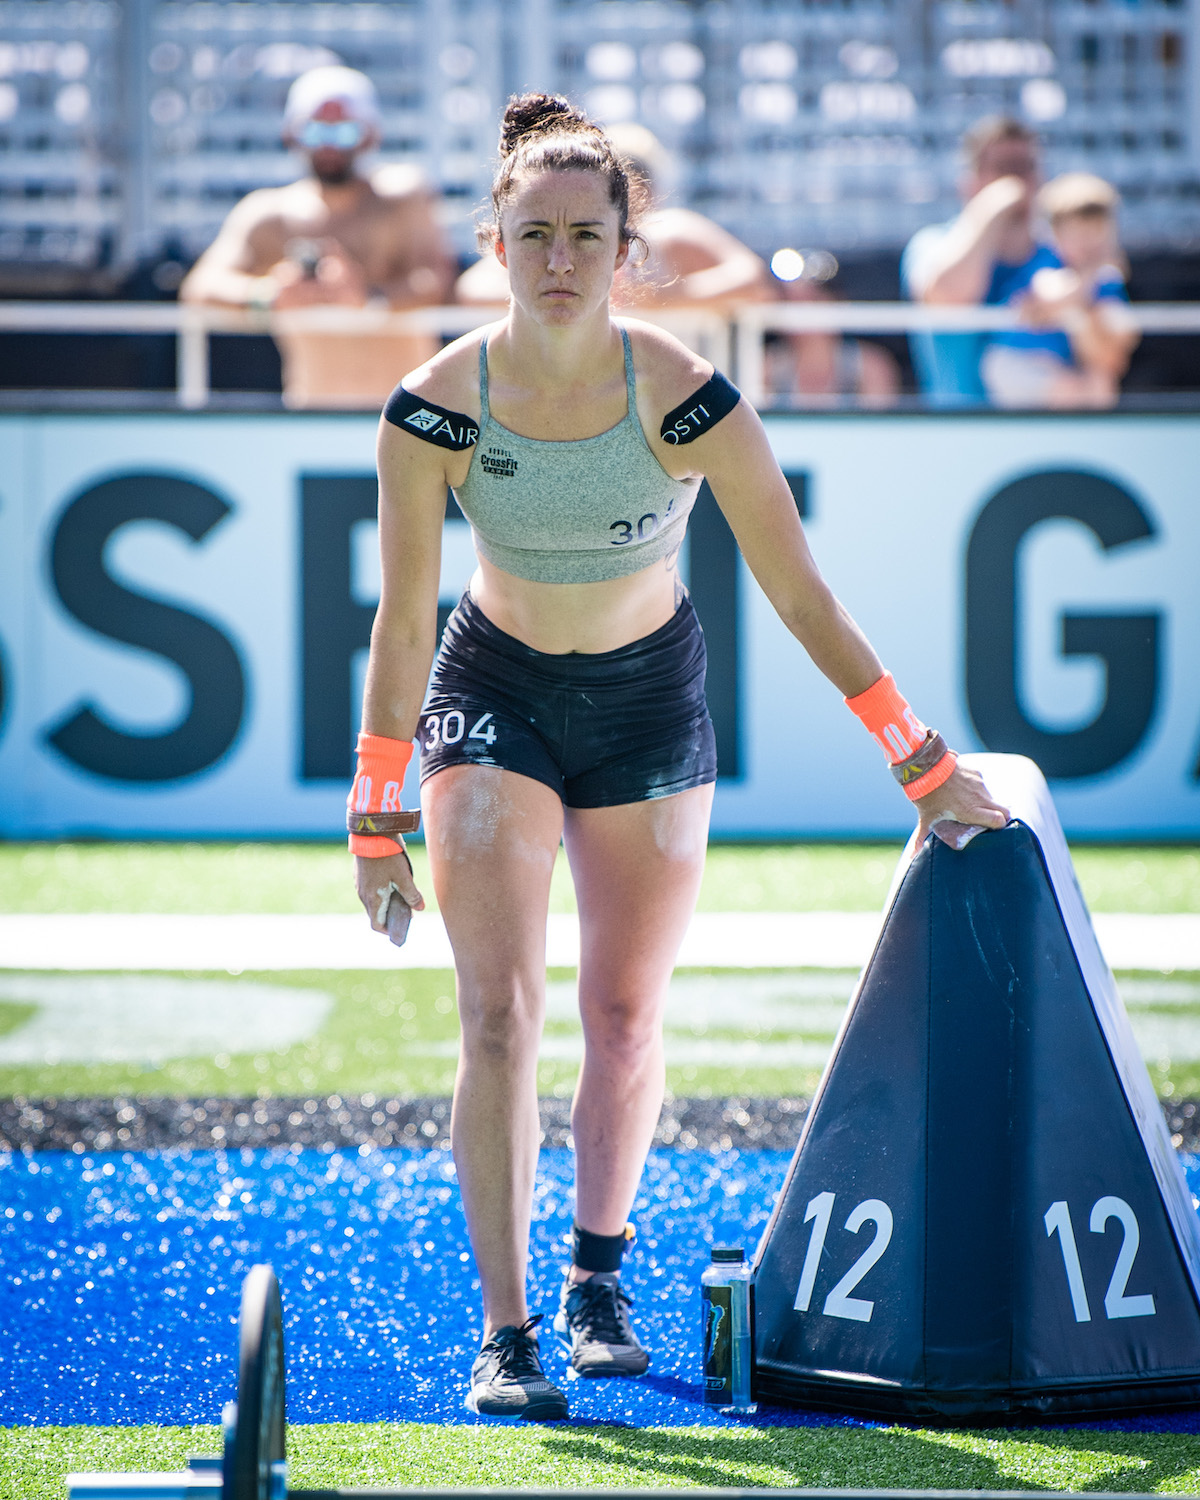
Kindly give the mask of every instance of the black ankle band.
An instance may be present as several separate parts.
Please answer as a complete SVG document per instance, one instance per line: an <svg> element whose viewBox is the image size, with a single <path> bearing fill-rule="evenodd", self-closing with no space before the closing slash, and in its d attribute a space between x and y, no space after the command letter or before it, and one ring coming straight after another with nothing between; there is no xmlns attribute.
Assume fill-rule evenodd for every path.
<svg viewBox="0 0 1200 1500"><path fill-rule="evenodd" d="M592 1233L575 1223L573 1227L572 1252L572 1262L578 1269L593 1272L618 1272L621 1267L623 1253L630 1237L627 1230L617 1235L605 1236Z"/></svg>

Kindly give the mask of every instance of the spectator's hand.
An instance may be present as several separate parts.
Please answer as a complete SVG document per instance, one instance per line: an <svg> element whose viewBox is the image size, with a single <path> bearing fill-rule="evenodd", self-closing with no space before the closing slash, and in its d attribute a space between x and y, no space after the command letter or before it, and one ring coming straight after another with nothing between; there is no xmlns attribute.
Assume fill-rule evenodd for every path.
<svg viewBox="0 0 1200 1500"><path fill-rule="evenodd" d="M1088 288L1075 270L1068 268L1047 268L1037 271L1031 281L1029 292L1020 304L1021 321L1034 326L1061 326L1065 317L1073 311L1086 311L1091 304Z"/></svg>
<svg viewBox="0 0 1200 1500"><path fill-rule="evenodd" d="M317 282L326 292L328 301L361 306L367 302L370 290L361 266L344 252L340 246L332 243L319 262L317 269Z"/></svg>
<svg viewBox="0 0 1200 1500"><path fill-rule="evenodd" d="M1022 178L1015 176L1006 176L989 183L972 198L968 207L971 213L978 216L985 224L1001 229L1012 227L1028 215L1032 205L1032 190L1030 184Z"/></svg>
<svg viewBox="0 0 1200 1500"><path fill-rule="evenodd" d="M280 287L271 307L277 311L320 305L338 305L363 306L367 300L367 285L360 267L335 245L331 245L318 261L315 275L310 275L303 266L292 260L282 261L270 272Z"/></svg>
<svg viewBox="0 0 1200 1500"><path fill-rule="evenodd" d="M355 856L355 881L357 893L375 931L387 933L387 910L394 886L404 901L414 910L424 910L425 902L414 882L411 864L404 852L377 858Z"/></svg>
<svg viewBox="0 0 1200 1500"><path fill-rule="evenodd" d="M1005 827L1009 820L1010 811L992 798L980 774L959 764L943 785L915 803L919 815L918 845L923 844L931 830L952 848L961 849L978 833L987 828L997 829Z"/></svg>
<svg viewBox="0 0 1200 1500"><path fill-rule="evenodd" d="M317 276L309 274L299 263L289 260L278 262L270 274L278 288L271 305L273 311L280 311L323 304L329 300Z"/></svg>

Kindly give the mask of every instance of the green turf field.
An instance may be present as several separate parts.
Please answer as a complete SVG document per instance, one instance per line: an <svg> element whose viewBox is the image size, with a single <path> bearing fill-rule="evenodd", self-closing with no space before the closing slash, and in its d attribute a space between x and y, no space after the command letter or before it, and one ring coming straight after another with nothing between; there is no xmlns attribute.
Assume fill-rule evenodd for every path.
<svg viewBox="0 0 1200 1500"><path fill-rule="evenodd" d="M437 970L317 971L172 976L187 982L208 978L229 985L270 985L315 991L333 1000L328 1017L311 1039L273 1051L181 1057L158 1066L133 1062L18 1065L0 1063L0 1093L9 1096L217 1096L365 1094L407 1097L449 1095L454 1082L458 1032L452 972ZM771 1014L736 1012L736 1001L758 982L739 972L719 976L734 1002L728 1020L715 1024L688 1016L680 1004L668 1016L669 1088L674 1095L697 1097L744 1095L773 1097L811 1093L857 975L847 972L800 974L785 982ZM582 1034L575 1008L572 970L549 973L550 1002L538 1078L541 1095L570 1096L582 1053ZM0 999L0 1040L29 1017L32 1006ZM740 1049L745 1061L720 1060L730 1044ZM681 971L679 983L715 971ZM798 1046L810 1060L797 1066L792 1059ZM79 975L64 978L74 986L87 981ZM797 991L795 1002L788 1004L791 983Z"/></svg>
<svg viewBox="0 0 1200 1500"><path fill-rule="evenodd" d="M367 1424L295 1427L290 1442L294 1485L353 1483L674 1486L734 1485L1197 1492L1200 1488L1200 1436L1057 1430L966 1433L895 1428L673 1429L389 1426ZM209 975L231 985L255 983L317 989L330 998L326 1019L311 1038L278 1051L181 1058L154 1068L122 1063L0 1068L0 1093L130 1095L363 1093L417 1095L448 1093L454 1070L453 976L442 971L351 972ZM346 852L334 845L0 845L0 912L354 912ZM790 1021L744 1003L717 1023L696 1016L668 1023L669 1051L742 1049L743 1062L673 1063L669 1084L677 1095L808 1093L817 1080L817 1065L770 1066L779 1049L829 1045L831 1011L849 995L854 974L783 975L794 988ZM707 911L878 910L890 882L899 846L740 846L713 848L699 905ZM0 1500L62 1495L61 1476L71 1470L179 1468L189 1452L215 1451L215 1428L0 1428ZM1074 853L1081 884L1093 911L1200 912L1200 853L1193 849L1085 848ZM1200 975L1121 975L1128 1004L1169 1038L1200 1027ZM555 972L547 1040L558 1044L538 1075L543 1093L568 1092L574 1075L577 1028L569 1016L569 974ZM1161 1092L1200 1094L1200 1044L1194 1057L1162 1055L1150 1069ZM0 999L0 1039L30 1017L32 1004ZM552 902L556 912L573 909L566 863L560 859ZM413 862L432 905L422 848ZM743 972L720 979L747 986Z"/></svg>
<svg viewBox="0 0 1200 1500"><path fill-rule="evenodd" d="M450 1094L458 1055L453 973L437 970L185 974L169 976L186 984L217 981L221 986L271 986L317 993L329 1006L325 1021L306 1039L269 1051L226 1050L178 1057L157 1065L135 1061L16 1064L0 1059L0 1095L31 1097L229 1097L368 1094L409 1098ZM679 970L673 982L665 1026L669 1092L678 1098L811 1096L857 977L852 971L747 972ZM1200 1097L1200 975L1175 973L1170 976L1121 974L1118 980L1153 1079L1162 1097ZM540 1094L570 1097L582 1052L582 1034L575 1008L572 971L554 970L548 975L548 1012L538 1076ZM31 1016L34 1005L0 998L0 1042ZM108 978L72 974L58 977L73 989ZM707 1013L696 1006L697 987L716 998ZM21 977L0 975L0 987Z"/></svg>
<svg viewBox="0 0 1200 1500"><path fill-rule="evenodd" d="M0 912L211 912L334 913L356 911L348 854L341 844L47 844L0 844ZM711 846L699 903L700 911L876 910L884 902L901 845L715 845ZM1072 851L1080 883L1093 911L1200 912L1200 851L1190 848L1083 846ZM562 912L575 910L565 859L560 857L553 888L552 910ZM431 907L435 904L423 844L413 844L412 856L419 883Z"/></svg>
<svg viewBox="0 0 1200 1500"><path fill-rule="evenodd" d="M655 1429L494 1426L447 1427L367 1424L295 1426L289 1429L290 1482L297 1487L348 1485L481 1485L630 1488L707 1486L926 1488L970 1490L1154 1491L1193 1494L1200 1486L1200 1437L1052 1430L949 1432L899 1428ZM217 1428L0 1428L0 1496L5 1500L42 1500L62 1494L61 1477L70 1471L180 1469L189 1453L217 1451Z"/></svg>
<svg viewBox="0 0 1200 1500"><path fill-rule="evenodd" d="M28 1095L227 1095L332 1093L416 1096L449 1093L455 1068L453 977L448 971L330 972L210 975L229 984L260 983L315 990L330 998L328 1017L313 1037L271 1053L231 1051L184 1057L155 1068L139 1063L13 1065L0 1058L0 1093ZM346 852L330 844L120 844L0 845L0 912L356 912ZM795 995L776 994L769 1004L753 1004L755 982L736 972L722 977L732 999L724 1014L700 1019L686 1006L682 973L678 1002L668 1014L668 1087L677 1096L809 1094L814 1087L855 974L826 972L795 976ZM879 910L889 885L900 847L884 845L716 845L710 852L700 904L707 911ZM1075 855L1080 881L1094 911L1200 912L1200 853L1191 848L1084 848ZM1200 976L1175 974L1163 985L1161 976L1120 976L1132 1016L1156 1038L1147 1060L1162 1095L1200 1095ZM545 1094L569 1094L578 1066L579 1029L566 991L570 975L556 972L538 1088ZM30 1004L0 994L0 1039L29 1019ZM554 910L574 909L569 874L561 856L554 882ZM413 848L418 877L433 906L423 846Z"/></svg>
<svg viewBox="0 0 1200 1500"><path fill-rule="evenodd" d="M12 1095L227 1095L332 1093L416 1096L449 1093L455 1068L453 977L448 971L319 972L208 975L230 985L256 983L316 991L328 999L328 1017L311 1038L270 1052L211 1051L155 1066L139 1063L0 1064L0 1092ZM348 857L340 844L114 844L0 845L0 912L355 912ZM739 972L717 976L731 1000L722 1013L698 1017L687 988L700 976L680 974L678 1001L667 1014L668 1086L678 1096L810 1094L856 976L852 972L796 974L792 985L755 1004L756 981ZM706 911L878 910L900 853L897 845L716 845L711 849L700 904ZM1086 847L1074 852L1081 884L1094 911L1200 912L1200 852L1186 848ZM1156 1086L1164 1096L1200 1094L1200 976L1120 976L1134 1023L1153 1038L1146 1055ZM570 1000L568 972L554 973L539 1089L546 1094L569 1094L577 1070L580 1033ZM30 1018L30 1003L0 994L0 1040ZM574 908L566 860L559 857L552 904L560 912ZM422 845L413 849L418 878L434 904Z"/></svg>

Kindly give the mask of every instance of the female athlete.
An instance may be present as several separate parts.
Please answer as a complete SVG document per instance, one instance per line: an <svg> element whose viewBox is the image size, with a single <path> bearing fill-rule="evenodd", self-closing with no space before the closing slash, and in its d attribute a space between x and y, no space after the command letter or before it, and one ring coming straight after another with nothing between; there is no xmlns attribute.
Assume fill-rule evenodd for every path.
<svg viewBox="0 0 1200 1500"><path fill-rule="evenodd" d="M807 547L794 503L755 413L712 367L658 328L610 316L609 288L636 241L636 187L605 135L562 99L528 94L507 107L493 195L495 252L508 271L512 300L504 320L458 340L406 378L385 407L378 448L382 588L372 641L349 822L360 898L381 930L393 887L416 910L424 906L396 834L414 825L396 801L415 738L421 750L422 799L433 884L454 952L462 1039L450 1134L485 1310L482 1348L472 1368L467 1405L477 1412L545 1420L567 1416L566 1396L545 1374L526 1298L527 1253L539 1129L535 1066L544 1013L546 923L552 866L563 841L577 892L581 937L578 989L585 1050L572 1110L577 1190L573 1252L554 1326L578 1375L639 1376L648 1366L619 1277L628 1217L665 1091L661 1019L672 965L698 896L716 768L713 734L704 699L704 641L676 563L699 482L706 476L754 575L784 622L877 738L918 808L923 832L940 819L999 828L1007 814L904 702L871 647L821 578ZM422 705L435 648L441 538L448 484L472 526L479 566L446 628L429 694Z"/></svg>

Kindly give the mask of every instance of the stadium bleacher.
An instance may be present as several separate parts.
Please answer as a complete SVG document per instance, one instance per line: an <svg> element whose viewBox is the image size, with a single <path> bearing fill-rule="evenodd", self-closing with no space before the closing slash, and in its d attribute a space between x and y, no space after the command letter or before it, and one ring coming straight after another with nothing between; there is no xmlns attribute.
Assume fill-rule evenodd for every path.
<svg viewBox="0 0 1200 1500"><path fill-rule="evenodd" d="M513 7L490 0L393 0L389 3L265 3L249 0L4 0L0 8L0 282L9 291L58 291L150 261L162 292L212 236L230 206L249 188L286 180L294 167L279 140L279 113L290 80L309 66L336 58L372 74L385 104L383 158L418 160L445 192L448 226L460 255L472 251L470 211L485 191L498 111L508 91L548 83L584 100L603 119L640 118L680 154L677 198L701 208L764 252L801 238L844 252L897 250L915 228L954 210L957 138L968 122L993 109L1018 113L1043 133L1049 171L1087 167L1116 182L1125 197L1125 237L1131 248L1185 251L1200 243L1200 66L1197 9L1176 0L1016 0L947 0L936 4L811 0L541 0Z"/></svg>

